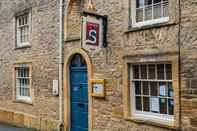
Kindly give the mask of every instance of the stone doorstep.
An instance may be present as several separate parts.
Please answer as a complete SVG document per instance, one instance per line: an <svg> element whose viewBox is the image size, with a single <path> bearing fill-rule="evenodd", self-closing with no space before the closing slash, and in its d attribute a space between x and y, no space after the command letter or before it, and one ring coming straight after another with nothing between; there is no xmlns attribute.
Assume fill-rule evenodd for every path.
<svg viewBox="0 0 197 131"><path fill-rule="evenodd" d="M2 123L18 127L23 127L32 129L43 130L52 131L56 131L58 126L58 121L50 120L45 120L47 119L40 120L40 118L33 116L32 115L18 112L11 111L4 109L0 109L0 123Z"/></svg>

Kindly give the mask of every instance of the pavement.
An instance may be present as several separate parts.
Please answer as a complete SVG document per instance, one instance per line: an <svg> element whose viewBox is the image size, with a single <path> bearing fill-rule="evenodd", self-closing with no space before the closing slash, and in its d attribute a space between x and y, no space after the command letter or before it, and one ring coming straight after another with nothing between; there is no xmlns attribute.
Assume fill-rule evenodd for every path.
<svg viewBox="0 0 197 131"><path fill-rule="evenodd" d="M0 131L34 131L30 129L16 127L4 124L0 124Z"/></svg>

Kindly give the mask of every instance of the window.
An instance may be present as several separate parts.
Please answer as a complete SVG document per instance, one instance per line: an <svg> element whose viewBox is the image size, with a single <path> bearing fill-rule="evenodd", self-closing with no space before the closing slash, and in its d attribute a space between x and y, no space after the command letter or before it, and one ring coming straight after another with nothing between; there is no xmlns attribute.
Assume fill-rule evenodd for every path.
<svg viewBox="0 0 197 131"><path fill-rule="evenodd" d="M16 76L15 74L16 78L16 99L19 100L31 101L30 88L30 71L28 67L16 67L15 70Z"/></svg>
<svg viewBox="0 0 197 131"><path fill-rule="evenodd" d="M149 25L158 23L167 22L169 20L168 5L168 0L132 0L132 18L133 26L135 27Z"/></svg>
<svg viewBox="0 0 197 131"><path fill-rule="evenodd" d="M168 122L173 120L174 110L173 88L172 77L172 65L170 64L138 64L136 65L131 65L130 68L130 79L131 87L130 85L131 96L131 100L134 100L133 103L134 108L132 112L134 116L146 118L153 118L161 121Z"/></svg>
<svg viewBox="0 0 197 131"><path fill-rule="evenodd" d="M19 47L21 47L26 46L30 44L29 42L30 38L30 19L31 21L30 17L30 13L25 13L21 15L16 17L16 22L17 26L15 27L17 27L16 32L17 30L16 34L17 32L17 42L16 46Z"/></svg>

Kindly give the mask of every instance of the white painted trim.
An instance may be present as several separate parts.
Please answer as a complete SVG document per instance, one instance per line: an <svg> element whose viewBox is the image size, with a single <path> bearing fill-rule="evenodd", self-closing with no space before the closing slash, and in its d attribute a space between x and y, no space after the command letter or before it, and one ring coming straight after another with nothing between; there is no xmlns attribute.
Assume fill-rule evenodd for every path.
<svg viewBox="0 0 197 131"><path fill-rule="evenodd" d="M134 111L133 113L133 117L137 119L145 120L159 123L170 124L174 122L175 120L174 121L174 116L166 115L163 114L159 114L147 112Z"/></svg>
<svg viewBox="0 0 197 131"><path fill-rule="evenodd" d="M131 25L134 27L140 27L150 25L157 24L164 23L169 21L169 17L165 17L161 18L152 20L145 21L136 23L136 22Z"/></svg>
<svg viewBox="0 0 197 131"><path fill-rule="evenodd" d="M169 16L167 17L163 17L156 19L149 20L141 22L136 22L136 0L131 0L131 5L130 5L132 13L131 11L131 13L132 17L131 15L132 21L132 25L131 23L132 27L140 27L150 25L164 23L169 21ZM143 10L143 17L144 15L144 8Z"/></svg>
<svg viewBox="0 0 197 131"><path fill-rule="evenodd" d="M21 47L30 45L30 43L28 42L22 42L24 43L19 43L21 44L16 46L18 47Z"/></svg>
<svg viewBox="0 0 197 131"><path fill-rule="evenodd" d="M137 111L136 108L136 101L135 86L133 80L134 82L133 75L133 64L130 64L129 68L127 69L129 69L130 81L129 79L130 85L129 84L130 99L129 97L130 102L130 106L131 116L135 119L139 119L144 121L145 120L158 123L170 124L175 122L175 118L174 117L175 115L162 114L158 113L149 112L143 111ZM165 82L174 82L171 80L162 80ZM139 76L140 74L139 78L141 75L141 68L139 68ZM142 108L143 110L143 102L141 99ZM144 80L144 81L152 81L147 78L147 80ZM152 80L155 81L160 82L160 80ZM139 79L139 80L136 81L143 81L143 80ZM164 62L164 69L166 64ZM141 92L142 90L142 83L141 85ZM150 87L149 89L149 96L150 94ZM149 76L147 73L147 77ZM157 65L157 63L154 64ZM158 69L156 68L155 68L156 70ZM156 71L155 74L157 74ZM147 63L146 65L148 65ZM141 96L143 96L142 94ZM139 65L140 67L140 64ZM165 72L164 73L165 75Z"/></svg>
<svg viewBox="0 0 197 131"><path fill-rule="evenodd" d="M23 101L30 103L32 103L32 101L31 97L23 96L16 96L16 100Z"/></svg>
<svg viewBox="0 0 197 131"><path fill-rule="evenodd" d="M15 84L14 90L15 88L15 99L18 101L23 101L28 103L32 103L32 67L28 65L18 64L20 65L15 66L14 69L14 79L15 83L14 86ZM19 90L20 86L19 88L16 83L17 83L17 78L24 79L29 79L29 83L28 87L29 91L29 96L21 96ZM24 67L29 69L29 77L23 77L25 78L21 77L18 77L18 75L17 68L21 68L19 67Z"/></svg>
<svg viewBox="0 0 197 131"><path fill-rule="evenodd" d="M23 15L26 15L27 15L28 21L27 25L23 25L26 26L28 26L29 30L28 28L28 35L29 39L28 42L22 42L21 44L21 34L19 29L23 26L19 26L19 18L24 16L22 15L20 16L16 16L16 38L17 36L16 40L17 39L16 43L16 47L20 47L29 46L30 45L31 33L31 20L32 22L31 17L32 19L31 15L31 11L28 12Z"/></svg>

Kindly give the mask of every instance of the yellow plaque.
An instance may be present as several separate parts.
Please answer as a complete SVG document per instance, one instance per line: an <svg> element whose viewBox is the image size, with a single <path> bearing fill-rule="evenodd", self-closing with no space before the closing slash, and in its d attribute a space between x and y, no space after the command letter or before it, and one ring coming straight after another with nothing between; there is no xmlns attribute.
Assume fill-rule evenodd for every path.
<svg viewBox="0 0 197 131"><path fill-rule="evenodd" d="M92 93L90 94L94 97L98 97L102 98L105 97L105 84L104 79L92 79L91 82Z"/></svg>

